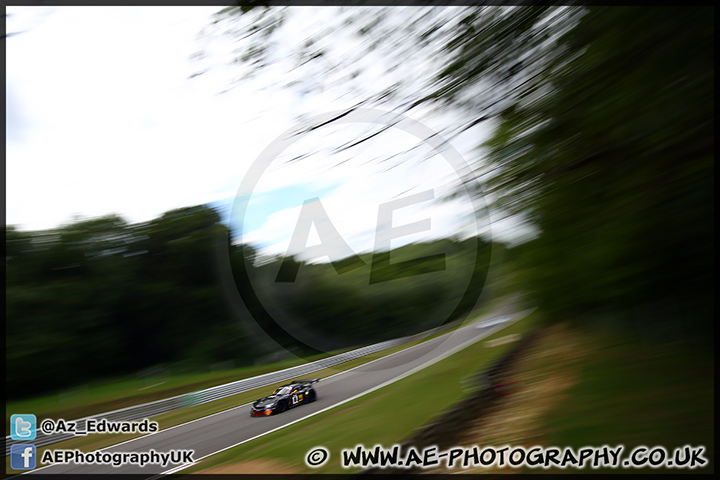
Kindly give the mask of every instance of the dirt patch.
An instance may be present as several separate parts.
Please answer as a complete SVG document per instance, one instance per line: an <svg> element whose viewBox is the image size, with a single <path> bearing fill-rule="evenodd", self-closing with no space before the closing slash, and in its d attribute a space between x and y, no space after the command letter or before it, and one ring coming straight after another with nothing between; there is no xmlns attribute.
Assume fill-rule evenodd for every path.
<svg viewBox="0 0 720 480"><path fill-rule="evenodd" d="M542 418L561 402L565 398L567 390L579 380L581 361L589 352L586 346L579 343L575 333L559 324L548 328L526 352L521 355L511 370L509 380L518 387L494 404L483 416L468 420L467 426L455 445L464 447L479 446L502 446L506 445L530 447L543 444ZM421 471L424 473L520 473L522 469L489 467L480 466L466 469L459 468L447 469L444 463L435 468Z"/></svg>
<svg viewBox="0 0 720 480"><path fill-rule="evenodd" d="M286 465L276 460L266 459L253 460L216 466L197 472L201 474L295 474L302 473L301 471Z"/></svg>

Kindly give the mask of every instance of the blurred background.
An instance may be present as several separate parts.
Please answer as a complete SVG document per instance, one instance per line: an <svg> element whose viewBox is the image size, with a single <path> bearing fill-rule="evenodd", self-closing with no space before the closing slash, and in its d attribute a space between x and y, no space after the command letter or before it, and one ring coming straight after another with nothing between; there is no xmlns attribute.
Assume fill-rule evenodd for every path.
<svg viewBox="0 0 720 480"><path fill-rule="evenodd" d="M351 219L339 230L359 255L368 255L374 244L347 210L371 193L386 199L423 190L425 180L406 176L421 169L436 182L439 200L425 210L438 228L394 246L398 259L446 253L448 260L482 270L499 292L522 292L529 306L540 306L545 323L564 323L591 335L612 331L613 342L638 344L684 358L688 349L714 355L714 10L710 8L551 7L303 8L246 6L222 8L8 8L6 15L7 82L6 87L6 389L9 399L26 398L121 375L133 375L159 365L178 371L206 370L212 365L243 366L278 350L254 338L251 317L231 305L222 261L237 269L279 270L303 200L336 189L334 218ZM337 348L418 332L432 324L415 321L417 314L446 301L454 306L440 323L466 316L477 304L458 295L457 277L420 275L393 282L372 296L359 273L339 277L328 262L296 258L303 281L294 295L277 299L298 321ZM468 168L452 177L432 166L432 152L417 149L429 139L387 139L392 126L367 128L333 150L320 138L283 164L264 191L273 198L253 216L233 219L232 206L241 180L264 147L286 129L298 124L313 132L312 116L330 111L349 112L368 107L397 112L425 123L463 155ZM365 176L364 190L349 189L354 170L343 170L343 155L383 168ZM482 198L490 230L467 230L468 217L455 214ZM318 353L297 339L278 332L277 344L297 352ZM333 182L312 184L317 175L295 176L322 161ZM300 203L283 205L292 188ZM712 386L712 374L693 383Z"/></svg>

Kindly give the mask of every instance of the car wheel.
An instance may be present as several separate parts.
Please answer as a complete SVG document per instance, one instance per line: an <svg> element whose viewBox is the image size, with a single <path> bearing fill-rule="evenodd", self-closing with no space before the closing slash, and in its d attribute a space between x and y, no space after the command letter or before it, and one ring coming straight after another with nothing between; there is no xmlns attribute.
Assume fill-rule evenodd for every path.
<svg viewBox="0 0 720 480"><path fill-rule="evenodd" d="M314 390L310 390L307 394L307 402L310 403L315 401L316 399L316 393Z"/></svg>
<svg viewBox="0 0 720 480"><path fill-rule="evenodd" d="M276 409L275 408L275 413L280 413L284 412L287 408L287 406L286 402L282 401L278 403Z"/></svg>

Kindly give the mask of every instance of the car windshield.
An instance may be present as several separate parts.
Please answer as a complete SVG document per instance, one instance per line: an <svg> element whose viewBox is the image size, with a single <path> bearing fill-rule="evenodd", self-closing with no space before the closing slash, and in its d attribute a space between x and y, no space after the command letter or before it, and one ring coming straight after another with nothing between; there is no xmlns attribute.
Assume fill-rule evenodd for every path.
<svg viewBox="0 0 720 480"><path fill-rule="evenodd" d="M291 386L284 386L277 389L273 392L273 394L278 395L287 394L290 392Z"/></svg>

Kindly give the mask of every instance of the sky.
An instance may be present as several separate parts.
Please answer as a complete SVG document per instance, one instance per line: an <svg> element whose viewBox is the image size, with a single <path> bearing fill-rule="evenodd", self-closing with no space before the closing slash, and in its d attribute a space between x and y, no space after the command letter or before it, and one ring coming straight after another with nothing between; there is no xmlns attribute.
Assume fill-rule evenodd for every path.
<svg viewBox="0 0 720 480"><path fill-rule="evenodd" d="M277 70L229 86L233 68L219 58L208 73L193 77L200 67L192 55L209 44L198 36L219 7L8 7L7 30L19 33L6 38L6 223L24 230L50 229L77 219L117 213L131 223L150 220L171 209L207 203L219 208L225 222L243 222L243 240L257 244L267 256L285 253L298 222L304 200L318 197L332 225L355 252L370 251L377 242L379 210L393 200L431 190L433 200L394 210L390 228L430 218L430 228L393 241L393 247L411 241L477 233L477 226L467 221L474 208L467 197L454 202L437 202L459 178L445 157L411 133L396 127L383 134L381 139L338 153L338 147L378 128L378 123L345 123L300 137L268 165L249 192L240 190L260 155L289 129L298 127L298 117L319 115L345 108L355 100L276 87ZM389 169L383 159L419 144L411 160ZM472 156L478 137L454 139L452 146L464 157ZM513 224L493 225L493 236L513 238ZM306 25L299 21L291 25L290 34L302 39ZM413 118L432 130L440 127L441 119ZM322 240L313 228L308 245ZM238 205L248 208L242 220L237 215ZM286 162L299 154L309 156L302 161ZM367 65L378 65L371 57ZM419 153L427 160L418 163Z"/></svg>

